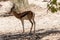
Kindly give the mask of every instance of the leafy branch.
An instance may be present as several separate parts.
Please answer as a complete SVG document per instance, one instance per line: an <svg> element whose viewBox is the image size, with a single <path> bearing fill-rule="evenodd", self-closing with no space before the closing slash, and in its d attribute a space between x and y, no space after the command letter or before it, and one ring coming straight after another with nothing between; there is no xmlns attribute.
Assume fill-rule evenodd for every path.
<svg viewBox="0 0 60 40"><path fill-rule="evenodd" d="M57 0L51 0L47 5L48 10L49 10L54 13L54 12L58 12L56 11L60 10L60 2L57 2Z"/></svg>

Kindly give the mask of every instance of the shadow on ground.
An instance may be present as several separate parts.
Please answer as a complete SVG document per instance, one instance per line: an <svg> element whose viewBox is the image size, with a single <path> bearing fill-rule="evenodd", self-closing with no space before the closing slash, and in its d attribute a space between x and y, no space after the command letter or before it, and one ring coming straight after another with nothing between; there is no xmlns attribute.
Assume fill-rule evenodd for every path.
<svg viewBox="0 0 60 40"><path fill-rule="evenodd" d="M44 32L40 32L39 31L38 29L36 32L37 33L32 33L34 32L30 33L18 34L10 35L12 34L6 35L8 34L4 35L0 35L0 39L3 40L39 40L45 37L51 35L49 34L53 34L60 33L60 30L48 30ZM45 29L41 29L40 31L42 30L43 31Z"/></svg>

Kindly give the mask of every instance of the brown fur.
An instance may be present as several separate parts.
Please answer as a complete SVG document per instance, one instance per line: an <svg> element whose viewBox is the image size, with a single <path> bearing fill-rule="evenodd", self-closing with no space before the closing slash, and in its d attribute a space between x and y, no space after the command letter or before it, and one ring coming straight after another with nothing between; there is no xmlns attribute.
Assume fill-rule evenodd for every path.
<svg viewBox="0 0 60 40"><path fill-rule="evenodd" d="M23 27L23 33L24 31L24 20L29 20L32 25L30 31L31 33L33 25L34 25L34 33L35 31L35 23L34 19L35 15L32 11L27 11L20 13L18 13L12 9L14 9L14 5L13 8L12 7L11 12L13 12L13 14L16 18L20 19Z"/></svg>

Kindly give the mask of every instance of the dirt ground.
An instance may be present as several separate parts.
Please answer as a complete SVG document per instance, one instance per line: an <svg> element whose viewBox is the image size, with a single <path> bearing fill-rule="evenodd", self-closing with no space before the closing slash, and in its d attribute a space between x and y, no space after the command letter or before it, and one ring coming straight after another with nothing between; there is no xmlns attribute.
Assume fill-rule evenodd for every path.
<svg viewBox="0 0 60 40"><path fill-rule="evenodd" d="M35 14L35 18L36 26L36 30L39 30L40 32L41 34L41 32L45 32L47 30L51 30L55 29L60 30L60 11L59 11L55 13L51 13L50 10L48 14L47 11L47 9L42 8L38 6L32 5L32 7L28 8L30 10L34 12ZM10 17L0 17L0 35L5 34L9 34L13 33L14 34L18 33L22 33L22 25L20 20L13 16L8 16ZM56 34L51 34L46 36L39 40L60 40L60 33L54 33ZM31 25L29 22L29 21L26 20L24 21L25 25L24 23L25 28L25 32L29 32ZM43 30L41 31L41 29L45 29Z"/></svg>
<svg viewBox="0 0 60 40"><path fill-rule="evenodd" d="M36 7L33 7L33 10L32 11L35 13L36 30L44 29L44 31L42 31L43 32L47 30L56 29L60 30L60 19L59 18L60 18L60 15L59 12L55 13L56 14L49 13L47 14L45 9L39 9L39 7L37 9L35 9ZM22 33L22 25L21 25L21 21L13 16L9 16L9 17L0 17L0 27L1 29L0 29L0 36L1 34L9 34L10 33L16 34L16 33ZM56 33L56 34L51 34L42 38L41 40L60 40L60 33ZM26 20L24 21L25 22L25 32L29 32L31 24L29 23L29 21ZM36 11L36 10L38 10L38 9L42 11ZM43 11L44 10L44 11ZM35 12L34 12L35 11ZM43 14L44 13L44 14ZM29 24L28 24L29 23ZM41 32L41 31L40 31Z"/></svg>

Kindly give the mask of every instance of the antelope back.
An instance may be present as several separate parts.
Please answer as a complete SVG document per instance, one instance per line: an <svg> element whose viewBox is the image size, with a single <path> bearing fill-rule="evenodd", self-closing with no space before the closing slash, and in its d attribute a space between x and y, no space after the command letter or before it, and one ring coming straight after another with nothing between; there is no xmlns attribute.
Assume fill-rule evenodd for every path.
<svg viewBox="0 0 60 40"><path fill-rule="evenodd" d="M26 20L34 18L34 13L31 11L26 11L20 14L23 14L21 15L22 19L28 19Z"/></svg>

